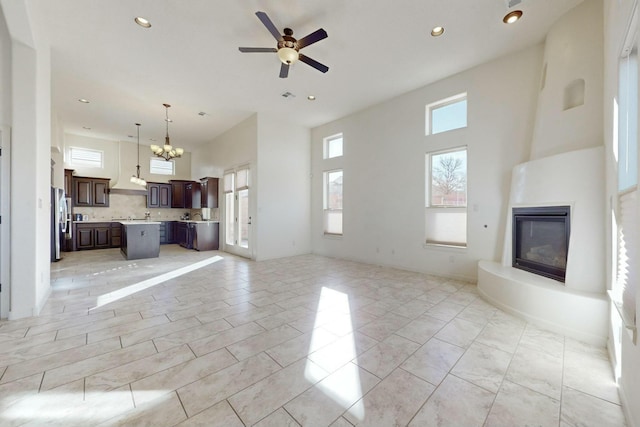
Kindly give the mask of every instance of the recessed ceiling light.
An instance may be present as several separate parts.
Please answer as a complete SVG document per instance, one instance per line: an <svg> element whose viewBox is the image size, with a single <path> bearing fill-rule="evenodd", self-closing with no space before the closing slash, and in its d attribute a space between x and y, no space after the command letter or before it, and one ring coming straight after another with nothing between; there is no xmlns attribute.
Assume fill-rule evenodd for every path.
<svg viewBox="0 0 640 427"><path fill-rule="evenodd" d="M317 98L313 95L308 95L307 99L311 101L317 100L315 99Z"/></svg>
<svg viewBox="0 0 640 427"><path fill-rule="evenodd" d="M149 28L152 26L150 22L145 18L141 17L136 17L134 20L138 25L145 28Z"/></svg>
<svg viewBox="0 0 640 427"><path fill-rule="evenodd" d="M150 141L154 142L157 140L154 138L149 138Z"/></svg>
<svg viewBox="0 0 640 427"><path fill-rule="evenodd" d="M83 126L83 129L87 130L91 130L91 127L89 127Z"/></svg>
<svg viewBox="0 0 640 427"><path fill-rule="evenodd" d="M509 24L514 23L520 19L524 13L520 10L516 10L511 12L510 12L504 16L503 21L505 24Z"/></svg>
<svg viewBox="0 0 640 427"><path fill-rule="evenodd" d="M444 27L438 26L437 26L432 29L431 34L433 37L437 37L442 35L444 32L445 31Z"/></svg>
<svg viewBox="0 0 640 427"><path fill-rule="evenodd" d="M202 111L198 113L198 115L203 116L204 116L208 113L204 112L202 112Z"/></svg>
<svg viewBox="0 0 640 427"><path fill-rule="evenodd" d="M90 101L86 99L82 98L78 99L79 102L84 103L89 103Z"/></svg>
<svg viewBox="0 0 640 427"><path fill-rule="evenodd" d="M165 121L171 123L173 122L173 120L169 118L166 118Z"/></svg>

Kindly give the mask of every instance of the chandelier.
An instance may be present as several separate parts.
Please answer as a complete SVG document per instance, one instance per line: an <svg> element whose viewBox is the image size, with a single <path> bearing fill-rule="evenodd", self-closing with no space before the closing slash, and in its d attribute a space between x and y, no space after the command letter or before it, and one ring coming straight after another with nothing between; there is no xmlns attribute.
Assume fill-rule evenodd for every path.
<svg viewBox="0 0 640 427"><path fill-rule="evenodd" d="M137 130L137 155L138 163L136 167L136 174L134 175L130 178L130 182L138 185L145 186L147 185L146 181L142 178L140 178L139 151L140 147L139 146L140 128L141 124L137 123L136 122Z"/></svg>
<svg viewBox="0 0 640 427"><path fill-rule="evenodd" d="M150 149L155 155L164 159L168 161L172 159L181 157L184 152L184 148L174 148L170 143L169 133L168 129L170 120L168 116L168 108L171 106L168 104L163 104L166 110L166 134L165 143L163 147L156 145L150 145Z"/></svg>

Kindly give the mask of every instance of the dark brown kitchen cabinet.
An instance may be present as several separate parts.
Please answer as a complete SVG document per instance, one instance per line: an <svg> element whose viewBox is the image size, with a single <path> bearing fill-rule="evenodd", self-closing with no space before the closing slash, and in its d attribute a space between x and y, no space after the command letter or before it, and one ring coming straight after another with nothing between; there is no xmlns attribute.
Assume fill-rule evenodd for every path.
<svg viewBox="0 0 640 427"><path fill-rule="evenodd" d="M218 208L218 185L219 179L217 178L206 177L201 179L201 208Z"/></svg>
<svg viewBox="0 0 640 427"><path fill-rule="evenodd" d="M147 183L147 208L172 208L172 184L154 183Z"/></svg>
<svg viewBox="0 0 640 427"><path fill-rule="evenodd" d="M120 223L111 223L111 247L114 248L118 248L121 246L122 226Z"/></svg>
<svg viewBox="0 0 640 427"><path fill-rule="evenodd" d="M74 250L84 250L120 247L121 239L121 224L116 222L77 222L73 224L74 246Z"/></svg>
<svg viewBox="0 0 640 427"><path fill-rule="evenodd" d="M75 250L91 249L95 248L94 247L94 231L92 227L88 228L84 227L76 227L76 231L75 235L76 237L76 241Z"/></svg>
<svg viewBox="0 0 640 427"><path fill-rule="evenodd" d="M101 248L111 248L111 230L110 223L102 226L96 226L94 229L95 242L94 246L96 249Z"/></svg>
<svg viewBox="0 0 640 427"><path fill-rule="evenodd" d="M70 198L72 197L73 189L73 170L69 169L65 169L64 172L64 185L65 197Z"/></svg>
<svg viewBox="0 0 640 427"><path fill-rule="evenodd" d="M201 195L200 184L193 181L179 180L171 180L171 208L178 208L197 209L201 207Z"/></svg>
<svg viewBox="0 0 640 427"><path fill-rule="evenodd" d="M174 227L177 223L173 221L162 221L160 225L159 234L160 232L160 244L171 244L175 242L174 237Z"/></svg>
<svg viewBox="0 0 640 427"><path fill-rule="evenodd" d="M89 206L93 206L93 199L92 195L93 191L92 180L88 178L73 178L73 205L82 207Z"/></svg>
<svg viewBox="0 0 640 427"><path fill-rule="evenodd" d="M73 205L80 207L109 207L109 179L81 177L72 177L73 187Z"/></svg>
<svg viewBox="0 0 640 427"><path fill-rule="evenodd" d="M185 208L190 209L197 209L201 208L201 184L196 182L192 182L185 185Z"/></svg>
<svg viewBox="0 0 640 427"><path fill-rule="evenodd" d="M171 208L185 208L185 184L191 181L179 181L175 180L171 182Z"/></svg>

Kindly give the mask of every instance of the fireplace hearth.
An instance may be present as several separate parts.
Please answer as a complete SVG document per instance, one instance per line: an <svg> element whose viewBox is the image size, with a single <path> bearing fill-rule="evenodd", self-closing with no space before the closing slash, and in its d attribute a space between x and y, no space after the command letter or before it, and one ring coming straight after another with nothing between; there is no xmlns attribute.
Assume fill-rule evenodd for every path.
<svg viewBox="0 0 640 427"><path fill-rule="evenodd" d="M512 263L513 267L556 280L564 284L565 280L570 231L570 206L546 206L544 207L533 207L513 208L513 220L512 224L513 238Z"/></svg>

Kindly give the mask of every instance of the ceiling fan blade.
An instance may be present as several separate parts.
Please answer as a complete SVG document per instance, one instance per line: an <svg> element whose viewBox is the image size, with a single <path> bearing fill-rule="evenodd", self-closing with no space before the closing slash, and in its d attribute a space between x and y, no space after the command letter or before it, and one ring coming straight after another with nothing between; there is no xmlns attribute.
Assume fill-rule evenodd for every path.
<svg viewBox="0 0 640 427"><path fill-rule="evenodd" d="M265 12L257 11L256 15L264 25L274 37L278 41L282 39L282 36Z"/></svg>
<svg viewBox="0 0 640 427"><path fill-rule="evenodd" d="M321 28L297 41L299 50L305 47L321 40L328 37L327 32Z"/></svg>
<svg viewBox="0 0 640 427"><path fill-rule="evenodd" d="M239 47L239 51L246 53L254 53L258 52L265 53L273 53L277 52L277 48L268 48L248 47Z"/></svg>
<svg viewBox="0 0 640 427"><path fill-rule="evenodd" d="M324 73L325 73L330 69L327 66L317 61L302 54L299 54L299 60Z"/></svg>
<svg viewBox="0 0 640 427"><path fill-rule="evenodd" d="M288 76L289 69L289 65L284 63L282 63L279 76L281 78L287 78Z"/></svg>

